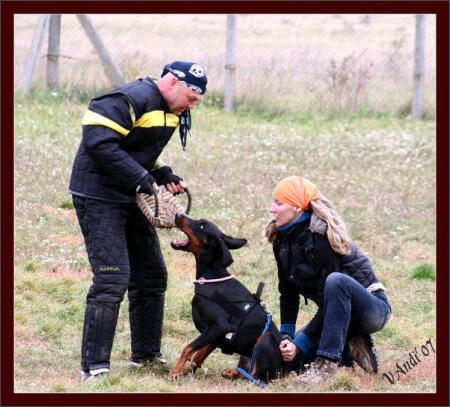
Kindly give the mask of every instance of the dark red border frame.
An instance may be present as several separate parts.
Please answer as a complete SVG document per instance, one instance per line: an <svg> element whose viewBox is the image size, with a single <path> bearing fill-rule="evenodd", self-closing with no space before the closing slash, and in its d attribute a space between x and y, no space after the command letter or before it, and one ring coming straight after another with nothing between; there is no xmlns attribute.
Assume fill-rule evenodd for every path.
<svg viewBox="0 0 450 407"><path fill-rule="evenodd" d="M107 11L111 14L123 14L137 10L141 13L212 13L237 14L256 13L321 13L326 9L326 13L409 13L437 15L437 79L437 238L437 310L439 355L437 359L437 392L433 394L377 394L333 394L269 393L233 394L226 393L176 394L155 393L85 394L21 394L14 393L14 369L13 365L14 327L13 313L14 295L14 249L14 178L14 149L13 145L14 129L14 65L12 56L14 52L14 14L23 13L49 14L80 13L92 14L105 12L105 1L1 1L1 8L1 164L1 338L1 406L67 406L86 405L109 406L148 406L152 405L177 406L237 406L241 405L254 406L306 405L373 406L449 406L449 355L448 351L449 313L448 289L449 283L449 119L449 1L220 1L107 1Z"/></svg>

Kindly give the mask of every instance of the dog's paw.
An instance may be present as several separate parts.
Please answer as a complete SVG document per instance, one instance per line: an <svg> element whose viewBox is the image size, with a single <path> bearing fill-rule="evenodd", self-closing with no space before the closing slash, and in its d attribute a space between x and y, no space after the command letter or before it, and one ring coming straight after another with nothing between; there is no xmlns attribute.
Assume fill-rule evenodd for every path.
<svg viewBox="0 0 450 407"><path fill-rule="evenodd" d="M203 367L205 368L202 368L202 373L203 374L199 375L199 380L217 379L217 374L209 372L209 370L207 367Z"/></svg>
<svg viewBox="0 0 450 407"><path fill-rule="evenodd" d="M178 372L172 371L168 373L167 380L171 381L175 381L176 380L181 376L182 376L182 372Z"/></svg>
<svg viewBox="0 0 450 407"><path fill-rule="evenodd" d="M187 374L192 377L196 374L195 373L200 366L195 363L196 362L191 362L188 367Z"/></svg>
<svg viewBox="0 0 450 407"><path fill-rule="evenodd" d="M232 380L235 379L242 378L242 375L234 368L232 369L226 369L222 370L221 374L223 378L232 379Z"/></svg>

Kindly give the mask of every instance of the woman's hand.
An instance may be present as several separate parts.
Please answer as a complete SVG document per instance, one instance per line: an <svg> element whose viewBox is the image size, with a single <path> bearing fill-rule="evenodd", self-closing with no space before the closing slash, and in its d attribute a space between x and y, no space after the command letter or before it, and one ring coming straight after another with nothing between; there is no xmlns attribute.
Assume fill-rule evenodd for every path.
<svg viewBox="0 0 450 407"><path fill-rule="evenodd" d="M285 362L289 362L293 360L296 355L299 351L299 350L296 345L295 345L291 342L289 340L285 339L286 340L282 340L279 346L283 359Z"/></svg>

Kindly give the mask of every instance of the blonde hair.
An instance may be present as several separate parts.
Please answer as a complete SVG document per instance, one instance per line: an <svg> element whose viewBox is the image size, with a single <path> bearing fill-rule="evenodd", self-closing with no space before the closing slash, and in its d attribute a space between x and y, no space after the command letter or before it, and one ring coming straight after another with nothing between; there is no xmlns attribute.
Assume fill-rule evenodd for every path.
<svg viewBox="0 0 450 407"><path fill-rule="evenodd" d="M319 218L326 222L327 226L326 231L327 237L332 248L337 253L343 255L347 255L351 253L351 241L345 223L336 211L330 201L322 195L321 198L315 199L310 201L309 204L312 210L317 216ZM280 233L276 227L274 219L270 219L265 228L265 235L268 242L273 244L278 240Z"/></svg>
<svg viewBox="0 0 450 407"><path fill-rule="evenodd" d="M351 253L351 242L345 222L336 211L330 201L322 195L321 199L310 200L310 206L316 215L327 223L327 236L331 246L336 253L343 255L347 255Z"/></svg>

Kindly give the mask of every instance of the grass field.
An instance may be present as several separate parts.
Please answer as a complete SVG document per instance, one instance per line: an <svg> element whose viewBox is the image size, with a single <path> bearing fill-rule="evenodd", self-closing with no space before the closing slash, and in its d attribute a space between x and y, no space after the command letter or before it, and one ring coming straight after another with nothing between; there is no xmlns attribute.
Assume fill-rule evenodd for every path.
<svg viewBox="0 0 450 407"><path fill-rule="evenodd" d="M182 237L178 230L160 231L160 237L169 272L162 350L168 360L168 364L137 372L129 371L130 342L126 299L122 305L113 351L111 378L101 383L83 384L78 383L81 332L85 300L91 276L81 235L67 189L73 159L80 140L80 121L87 102L67 98L57 90L36 92L28 100L18 96L15 101L14 292L14 388L17 393L272 393L436 393L436 361L440 346L449 345L436 343L436 260L436 127L433 121L414 122L406 119L371 118L328 120L311 117L307 120L288 115L269 120L256 115L228 114L213 106L200 105L193 113L192 137L188 139L187 149L184 153L176 133L163 157L186 180L193 196L192 216L209 218L231 236L248 238L249 245L233 253L235 261L229 270L254 291L259 281L266 283L263 295L276 323L279 317L276 270L270 247L263 240L262 231L268 216L272 190L278 180L288 175L299 174L309 178L333 202L347 222L353 239L370 258L380 279L387 286L394 317L386 328L375 335L381 365L379 375L369 377L360 370L342 369L335 381L316 389L299 389L291 386L288 379L278 380L263 390L246 381L230 382L219 375L223 368L237 366L237 357L214 352L205 365L207 372L200 372L195 378L184 377L176 382L167 382L166 376L184 346L197 335L190 316L190 301L193 293L194 263L193 256L171 250L170 239ZM314 306L309 304L301 309L297 325L307 322L315 312ZM415 351L420 361L413 365L409 361Z"/></svg>

